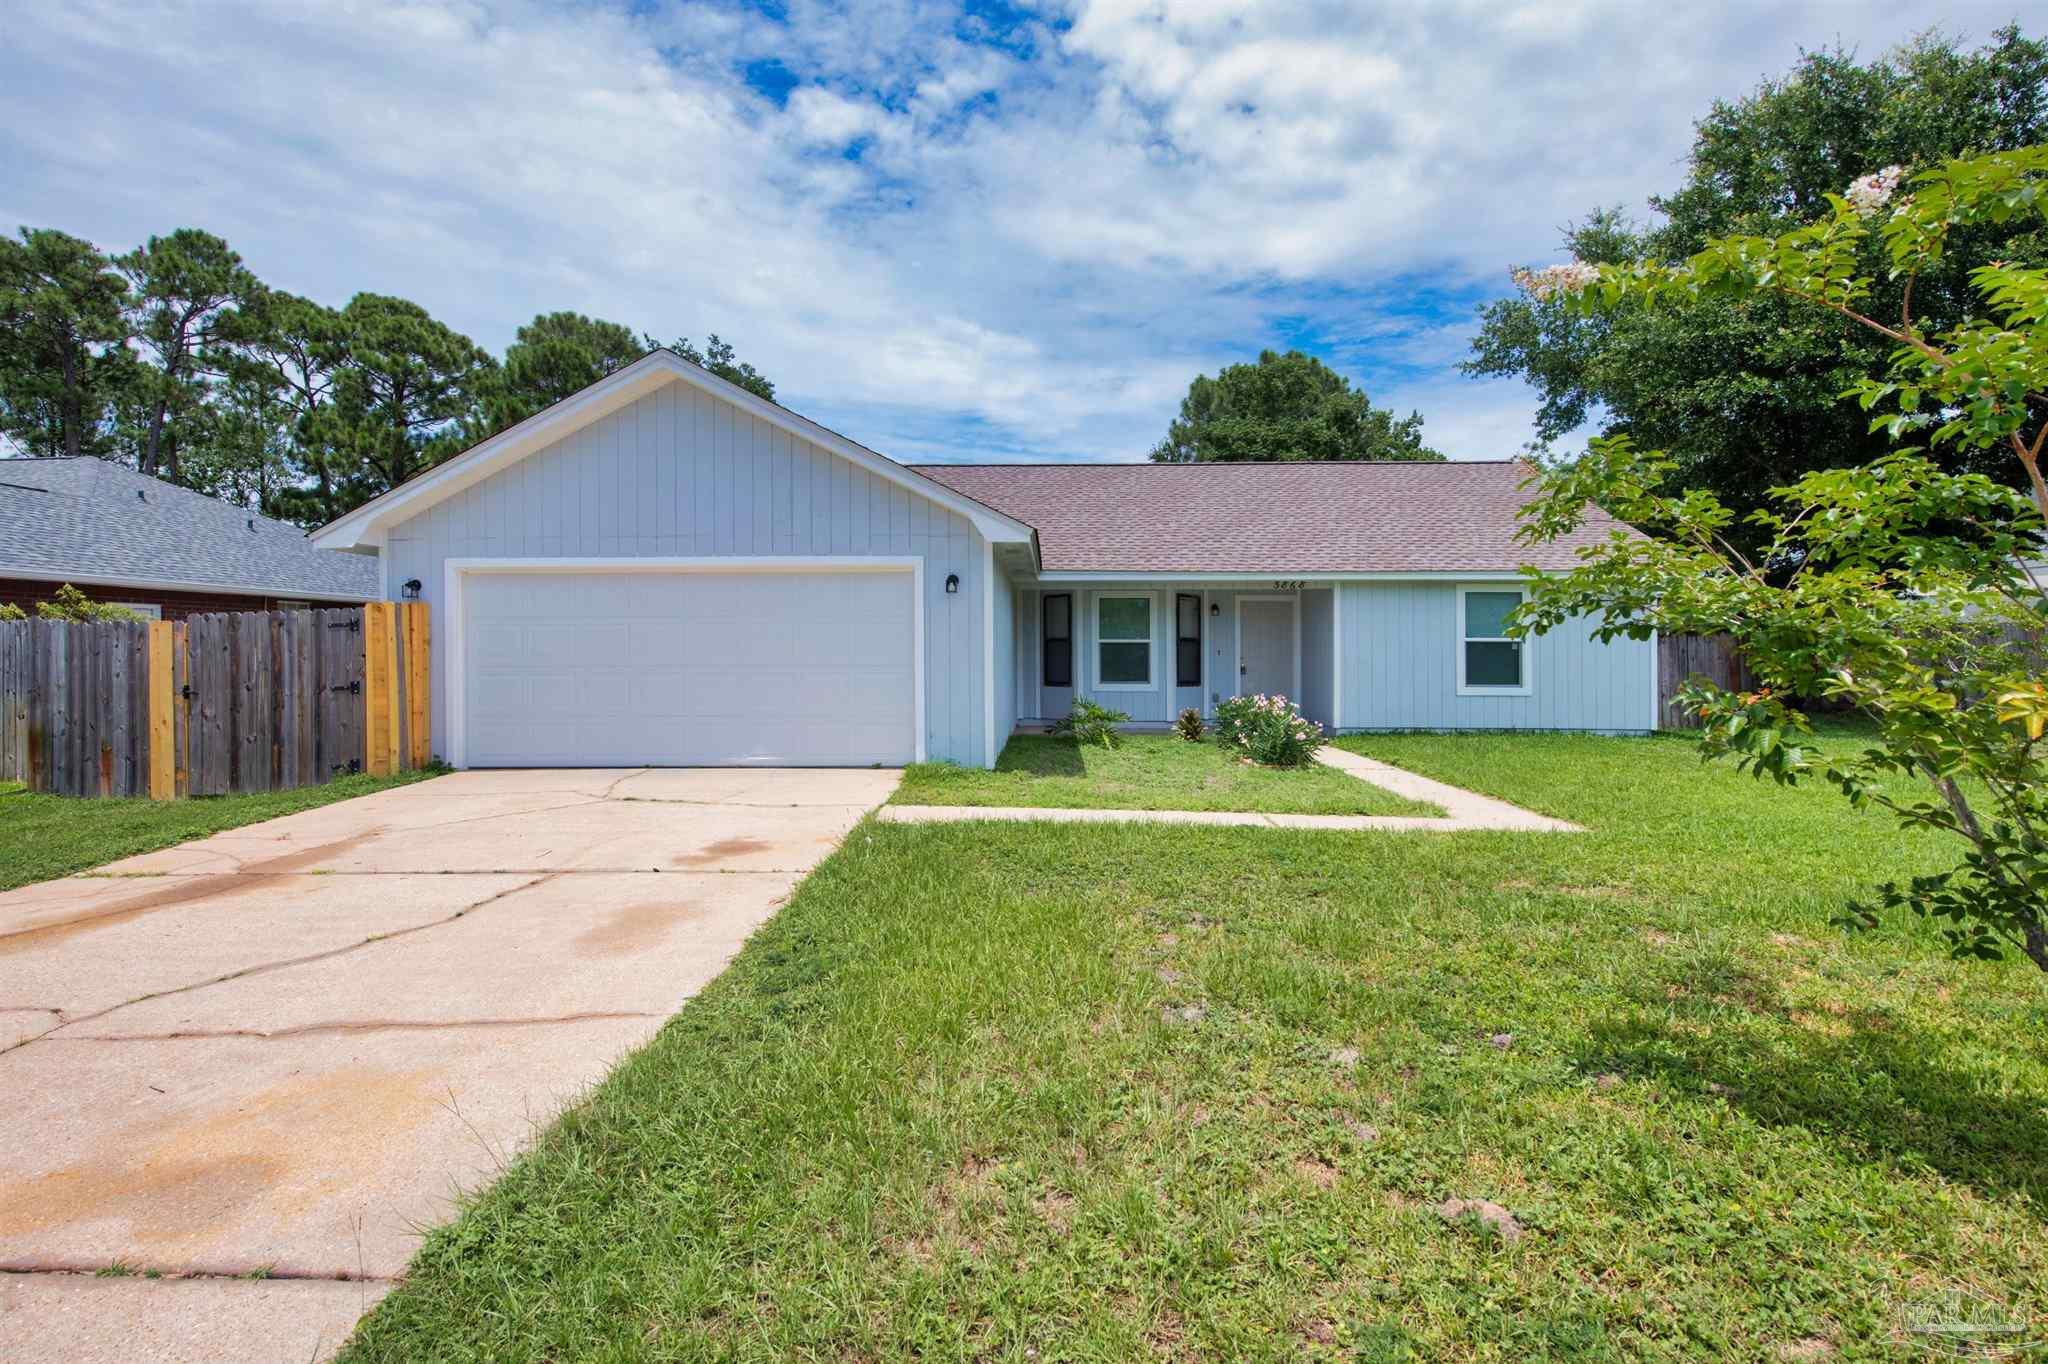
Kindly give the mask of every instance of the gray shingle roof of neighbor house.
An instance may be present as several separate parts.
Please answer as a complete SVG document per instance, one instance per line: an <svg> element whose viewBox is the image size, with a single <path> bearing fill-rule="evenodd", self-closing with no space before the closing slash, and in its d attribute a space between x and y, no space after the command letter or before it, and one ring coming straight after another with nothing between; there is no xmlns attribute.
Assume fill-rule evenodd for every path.
<svg viewBox="0 0 2048 1364"><path fill-rule="evenodd" d="M1574 566L1576 549L1634 530L1596 509L1579 531L1546 545L1517 543L1518 513L1531 495L1519 485L1534 471L1524 460L1426 462L966 465L916 465L917 472L1037 528L1046 572L1158 572L1246 574L1511 572L1525 565L1552 571Z"/></svg>
<svg viewBox="0 0 2048 1364"><path fill-rule="evenodd" d="M0 460L0 575L219 590L276 596L360 601L380 596L377 558L310 547L302 529L94 457Z"/></svg>

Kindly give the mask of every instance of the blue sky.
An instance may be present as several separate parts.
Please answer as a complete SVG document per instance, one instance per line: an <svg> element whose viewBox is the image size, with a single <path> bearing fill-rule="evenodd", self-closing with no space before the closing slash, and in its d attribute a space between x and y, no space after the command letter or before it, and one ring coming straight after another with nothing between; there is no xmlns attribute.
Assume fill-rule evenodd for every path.
<svg viewBox="0 0 2048 1364"><path fill-rule="evenodd" d="M1928 16L1900 4L1336 3L1098 0L1042 5L924 0L536 4L454 0L14 1L0 48L0 223L59 227L118 250L180 225L226 236L265 280L337 305L358 289L410 297L496 352L537 311L574 308L666 337L718 331L775 379L786 403L901 459L1137 459L1157 440L1192 375L1291 344L1326 357L1386 406L1423 411L1426 437L1456 458L1509 456L1530 438L1527 389L1458 375L1480 303L1505 291L1510 265L1554 260L1561 225L1602 203L1634 206L1677 181L1693 118L1826 43L1875 53L1911 35ZM1979 41L2014 11L1960 0L1941 15L1948 31Z"/></svg>

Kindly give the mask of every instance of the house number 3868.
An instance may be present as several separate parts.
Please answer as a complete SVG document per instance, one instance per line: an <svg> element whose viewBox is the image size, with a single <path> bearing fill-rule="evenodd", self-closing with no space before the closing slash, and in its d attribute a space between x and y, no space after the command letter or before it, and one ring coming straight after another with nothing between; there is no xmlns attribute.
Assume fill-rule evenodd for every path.
<svg viewBox="0 0 2048 1364"><path fill-rule="evenodd" d="M1274 588L1280 590L1300 590L1304 585L1304 580L1275 579L1273 583Z"/></svg>

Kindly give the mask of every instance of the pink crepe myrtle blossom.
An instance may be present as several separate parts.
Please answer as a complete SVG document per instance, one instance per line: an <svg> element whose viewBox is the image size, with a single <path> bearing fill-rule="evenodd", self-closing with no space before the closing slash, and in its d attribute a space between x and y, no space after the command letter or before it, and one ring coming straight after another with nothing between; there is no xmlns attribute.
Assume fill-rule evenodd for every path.
<svg viewBox="0 0 2048 1364"><path fill-rule="evenodd" d="M1596 265L1576 260L1568 263L1548 266L1534 270L1523 267L1510 271L1514 283L1526 293L1540 301L1546 301L1561 294L1577 293L1597 282L1600 274Z"/></svg>
<svg viewBox="0 0 2048 1364"><path fill-rule="evenodd" d="M1852 209L1860 216L1870 216L1889 203L1904 177L1904 169L1897 164L1855 179L1848 188L1844 196Z"/></svg>

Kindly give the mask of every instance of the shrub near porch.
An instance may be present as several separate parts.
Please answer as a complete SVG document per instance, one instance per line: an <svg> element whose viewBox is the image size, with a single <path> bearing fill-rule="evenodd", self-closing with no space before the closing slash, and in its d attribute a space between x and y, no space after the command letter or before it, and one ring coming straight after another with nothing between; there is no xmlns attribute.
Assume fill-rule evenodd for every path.
<svg viewBox="0 0 2048 1364"><path fill-rule="evenodd" d="M1286 771L1239 761L1210 741L1190 742L1171 735L1124 735L1113 749L1040 736L1017 735L1010 740L992 771L929 763L908 767L891 803L904 804L1380 815L1440 815L1437 807L1411 801L1317 763Z"/></svg>

